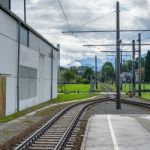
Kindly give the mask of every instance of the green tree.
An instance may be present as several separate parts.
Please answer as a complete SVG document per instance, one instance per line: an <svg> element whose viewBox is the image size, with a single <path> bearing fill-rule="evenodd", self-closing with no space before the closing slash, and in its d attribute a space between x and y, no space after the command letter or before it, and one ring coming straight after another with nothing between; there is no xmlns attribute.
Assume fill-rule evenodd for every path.
<svg viewBox="0 0 150 150"><path fill-rule="evenodd" d="M127 63L123 63L122 68L122 72L128 72L128 67Z"/></svg>
<svg viewBox="0 0 150 150"><path fill-rule="evenodd" d="M141 67L144 68L145 66L146 61L146 57L142 57L141 60Z"/></svg>
<svg viewBox="0 0 150 150"><path fill-rule="evenodd" d="M141 67L144 68L145 67L145 63L146 59L145 57L141 57ZM138 69L138 56L136 59L135 68Z"/></svg>
<svg viewBox="0 0 150 150"><path fill-rule="evenodd" d="M107 79L108 80L113 79L114 73L114 68L112 64L113 63L107 62L102 66L101 77L101 81L105 81L106 77Z"/></svg>
<svg viewBox="0 0 150 150"><path fill-rule="evenodd" d="M147 53L145 65L145 80L146 82L150 82L150 51L147 52Z"/></svg>
<svg viewBox="0 0 150 150"><path fill-rule="evenodd" d="M127 63L127 67L129 72L133 71L132 70L132 60L128 60Z"/></svg>
<svg viewBox="0 0 150 150"><path fill-rule="evenodd" d="M63 74L63 77L66 82L67 83L68 83L72 80L75 79L75 75L72 71L68 70Z"/></svg>
<svg viewBox="0 0 150 150"><path fill-rule="evenodd" d="M89 80L89 76L94 74L94 71L89 67L87 67L83 75L84 78L88 78Z"/></svg>

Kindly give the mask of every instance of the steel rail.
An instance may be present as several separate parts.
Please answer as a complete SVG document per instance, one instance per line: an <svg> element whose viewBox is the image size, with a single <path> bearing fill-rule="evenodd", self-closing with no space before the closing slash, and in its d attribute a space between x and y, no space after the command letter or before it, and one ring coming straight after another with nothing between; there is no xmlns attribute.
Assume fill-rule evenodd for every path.
<svg viewBox="0 0 150 150"><path fill-rule="evenodd" d="M74 119L71 123L70 125L60 140L54 149L54 150L58 150L62 148L62 147L65 143L67 139L70 135L73 129L77 123L84 110L89 106L96 103L97 102L92 102L90 103L89 103L81 108L79 112L77 113ZM103 102L102 100L101 102Z"/></svg>
<svg viewBox="0 0 150 150"><path fill-rule="evenodd" d="M15 150L23 150L25 149L31 144L40 136L51 126L64 114L66 113L64 112L66 112L73 107L77 105L78 104L74 104L70 106L68 106L68 107L64 109L51 119L44 125L33 134L23 142L14 149Z"/></svg>
<svg viewBox="0 0 150 150"><path fill-rule="evenodd" d="M150 109L150 104L146 103L133 101L131 100L121 99L122 102L125 103L134 105L144 107Z"/></svg>
<svg viewBox="0 0 150 150"><path fill-rule="evenodd" d="M107 97L105 98L99 99L88 101L81 102L74 104L71 105L64 109L56 115L51 119L44 125L33 134L28 138L16 147L14 150L24 150L28 148L26 147L28 147L38 138L49 128L60 118L69 110L78 105L85 104L85 103L89 103L90 106L92 102L94 105L94 103L106 101L109 98ZM70 129L68 129L67 133L65 132L66 135L64 136L66 137L70 131ZM61 139L62 141L64 140L62 139Z"/></svg>
<svg viewBox="0 0 150 150"><path fill-rule="evenodd" d="M130 104L138 106L143 107L150 109L150 103L139 102L137 101L129 100L121 98L121 102L123 103ZM112 89L111 91L109 87L108 89L108 85L107 87L104 83L103 85L106 90L106 93L107 91L109 96L109 92L112 92ZM116 98L113 98L115 99L111 99L114 101L116 101Z"/></svg>

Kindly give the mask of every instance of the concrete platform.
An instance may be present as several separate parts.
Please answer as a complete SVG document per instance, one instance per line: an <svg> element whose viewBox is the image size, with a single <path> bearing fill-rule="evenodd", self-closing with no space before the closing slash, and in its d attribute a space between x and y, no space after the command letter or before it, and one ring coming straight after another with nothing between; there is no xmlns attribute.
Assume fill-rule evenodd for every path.
<svg viewBox="0 0 150 150"><path fill-rule="evenodd" d="M94 115L89 119L84 137L81 148L81 150L150 150L150 115Z"/></svg>

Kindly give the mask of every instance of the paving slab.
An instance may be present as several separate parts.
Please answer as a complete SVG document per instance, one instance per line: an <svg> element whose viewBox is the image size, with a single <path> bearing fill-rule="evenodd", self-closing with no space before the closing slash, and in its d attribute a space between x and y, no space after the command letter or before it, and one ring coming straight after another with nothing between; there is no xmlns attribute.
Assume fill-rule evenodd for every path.
<svg viewBox="0 0 150 150"><path fill-rule="evenodd" d="M130 114L132 115L93 115L88 121L88 122L85 133L81 148L81 150L132 150L150 150L150 128L145 128L144 124L147 120L149 127L150 125L150 115L134 115ZM136 119L139 118L141 119Z"/></svg>

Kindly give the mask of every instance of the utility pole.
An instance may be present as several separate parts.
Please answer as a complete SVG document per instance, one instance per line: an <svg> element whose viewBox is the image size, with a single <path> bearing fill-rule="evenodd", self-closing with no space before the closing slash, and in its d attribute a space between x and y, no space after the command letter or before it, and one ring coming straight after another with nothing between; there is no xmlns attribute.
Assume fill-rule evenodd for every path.
<svg viewBox="0 0 150 150"><path fill-rule="evenodd" d="M95 77L96 89L98 89L98 83L97 70L97 56L95 54Z"/></svg>
<svg viewBox="0 0 150 150"><path fill-rule="evenodd" d="M116 78L116 95L117 93L116 97L117 99L116 104L117 102L116 107L117 109L121 109L121 105L120 94L120 8L119 4L120 6L119 2L116 2L116 57L117 55L116 60L116 71L117 69Z"/></svg>
<svg viewBox="0 0 150 150"><path fill-rule="evenodd" d="M120 57L121 55L120 60L121 58L120 65L120 74L122 74L122 63L123 65L122 61L123 57L122 50L120 52ZM122 79L120 83L121 85L120 89L122 90Z"/></svg>
<svg viewBox="0 0 150 150"><path fill-rule="evenodd" d="M122 66L123 62L122 64L123 59L122 61L123 57L122 51L120 51L120 57L121 55L120 60L121 58L120 63L120 71L122 74Z"/></svg>
<svg viewBox="0 0 150 150"><path fill-rule="evenodd" d="M138 95L140 98L141 96L141 35L139 32L138 39L138 45L139 43L138 48L139 57L138 62L138 68L139 72L138 76L139 80Z"/></svg>
<svg viewBox="0 0 150 150"><path fill-rule="evenodd" d="M132 51L133 49L132 56L132 96L135 96L135 40L133 40L132 43Z"/></svg>
<svg viewBox="0 0 150 150"><path fill-rule="evenodd" d="M26 0L24 0L24 21L26 24Z"/></svg>

